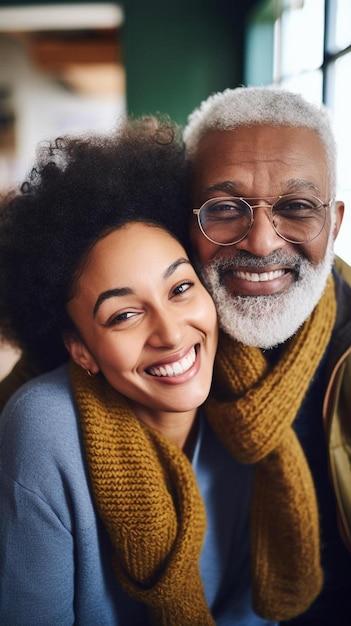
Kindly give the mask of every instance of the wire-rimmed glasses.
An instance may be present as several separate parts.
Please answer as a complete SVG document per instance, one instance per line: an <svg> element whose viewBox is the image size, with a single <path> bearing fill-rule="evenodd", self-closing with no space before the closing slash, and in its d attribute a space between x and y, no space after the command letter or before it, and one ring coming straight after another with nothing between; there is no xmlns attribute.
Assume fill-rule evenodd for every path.
<svg viewBox="0 0 351 626"><path fill-rule="evenodd" d="M289 194L276 197L272 204L267 203L270 198L253 205L248 201L257 199L238 197L224 197L209 199L199 208L194 208L193 212L197 217L199 226L205 237L213 243L224 246L236 244L243 240L248 234L254 222L254 209L261 207L268 209L268 214L271 224L278 236L291 243L302 244L314 240L323 230L326 220L326 210L331 206L333 199L325 203L317 197L312 195L303 195Z"/></svg>

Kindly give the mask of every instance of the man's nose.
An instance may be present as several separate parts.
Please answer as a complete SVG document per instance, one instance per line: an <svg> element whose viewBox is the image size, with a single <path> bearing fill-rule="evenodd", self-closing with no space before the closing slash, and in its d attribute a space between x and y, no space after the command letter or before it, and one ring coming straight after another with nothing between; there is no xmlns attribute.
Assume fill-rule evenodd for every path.
<svg viewBox="0 0 351 626"><path fill-rule="evenodd" d="M243 240L236 244L236 249L244 250L258 257L265 257L274 251L285 246L286 242L276 233L270 219L270 208L263 205L259 205L254 208L254 216L253 223L250 230L247 235Z"/></svg>

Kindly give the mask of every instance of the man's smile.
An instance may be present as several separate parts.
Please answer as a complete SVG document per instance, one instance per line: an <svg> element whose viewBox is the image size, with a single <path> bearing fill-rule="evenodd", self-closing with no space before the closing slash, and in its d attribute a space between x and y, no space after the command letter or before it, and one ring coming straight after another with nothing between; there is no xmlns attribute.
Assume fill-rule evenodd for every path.
<svg viewBox="0 0 351 626"><path fill-rule="evenodd" d="M233 275L248 281L253 282L264 282L273 280L280 277L284 275L285 270L278 270L260 273L254 272L235 270L232 271Z"/></svg>
<svg viewBox="0 0 351 626"><path fill-rule="evenodd" d="M296 265L277 269L268 268L248 268L250 267L238 269L229 266L219 268L219 275L221 284L233 295L246 296L251 296L274 295L286 290L298 279L299 274Z"/></svg>

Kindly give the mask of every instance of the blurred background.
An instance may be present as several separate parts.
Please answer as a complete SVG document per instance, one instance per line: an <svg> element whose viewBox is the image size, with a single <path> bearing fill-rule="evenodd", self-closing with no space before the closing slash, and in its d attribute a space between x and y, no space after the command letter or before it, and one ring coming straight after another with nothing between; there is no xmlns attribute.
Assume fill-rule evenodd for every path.
<svg viewBox="0 0 351 626"><path fill-rule="evenodd" d="M338 146L338 197L346 202L346 217L336 244L336 252L351 265L351 180L348 154L351 143L351 0L124 0L120 2L54 1L21 2L0 0L0 193L21 183L34 159L38 142L70 132L97 130L108 133L127 113L137 115L159 112L168 114L180 124L185 124L190 112L213 92L241 85L277 85L301 93L312 102L327 104L331 109ZM0 379L9 370L17 356L5 346L0 353Z"/></svg>

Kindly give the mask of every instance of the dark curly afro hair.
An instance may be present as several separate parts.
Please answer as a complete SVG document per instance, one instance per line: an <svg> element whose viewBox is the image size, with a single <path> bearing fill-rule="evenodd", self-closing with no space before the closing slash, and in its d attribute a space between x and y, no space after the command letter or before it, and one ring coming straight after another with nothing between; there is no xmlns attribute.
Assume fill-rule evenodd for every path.
<svg viewBox="0 0 351 626"><path fill-rule="evenodd" d="M42 369L50 369L65 361L67 356L62 340L62 331L71 327L65 308L67 300L72 297L76 275L87 253L95 242L112 230L130 221L143 221L156 223L167 229L188 249L188 218L190 202L189 168L185 158L180 130L167 118L148 117L137 120L127 120L112 136L96 135L74 137L68 136L40 146L36 165L20 191L3 200L0 210L0 337L23 350Z"/></svg>

